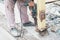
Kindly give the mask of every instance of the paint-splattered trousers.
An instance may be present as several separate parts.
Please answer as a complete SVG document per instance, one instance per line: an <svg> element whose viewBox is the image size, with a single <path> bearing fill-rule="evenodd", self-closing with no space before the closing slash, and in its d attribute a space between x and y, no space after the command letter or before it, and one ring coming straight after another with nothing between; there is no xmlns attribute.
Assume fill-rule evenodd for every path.
<svg viewBox="0 0 60 40"><path fill-rule="evenodd" d="M14 0L5 0L4 4L5 2L5 10L7 19L9 26L14 26L16 24L15 21L15 17L14 10L15 4ZM18 9L20 12L21 17L22 21L22 23L30 22L29 21L27 13L27 6L24 6L24 2L23 2L19 0L16 1Z"/></svg>

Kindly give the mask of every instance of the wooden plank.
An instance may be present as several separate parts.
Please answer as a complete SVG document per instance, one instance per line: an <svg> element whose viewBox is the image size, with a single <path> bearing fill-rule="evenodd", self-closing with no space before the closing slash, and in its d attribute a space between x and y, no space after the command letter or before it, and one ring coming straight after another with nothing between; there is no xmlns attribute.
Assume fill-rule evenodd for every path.
<svg viewBox="0 0 60 40"><path fill-rule="evenodd" d="M48 2L55 1L57 0L47 0L44 2Z"/></svg>
<svg viewBox="0 0 60 40"><path fill-rule="evenodd" d="M60 1L56 2L54 2L55 5L60 6Z"/></svg>
<svg viewBox="0 0 60 40"><path fill-rule="evenodd" d="M43 31L46 27L45 15L45 0L37 0L37 21L38 29L41 31Z"/></svg>
<svg viewBox="0 0 60 40"><path fill-rule="evenodd" d="M53 3L56 2L60 1L60 0L48 0L48 2L47 0L45 4Z"/></svg>

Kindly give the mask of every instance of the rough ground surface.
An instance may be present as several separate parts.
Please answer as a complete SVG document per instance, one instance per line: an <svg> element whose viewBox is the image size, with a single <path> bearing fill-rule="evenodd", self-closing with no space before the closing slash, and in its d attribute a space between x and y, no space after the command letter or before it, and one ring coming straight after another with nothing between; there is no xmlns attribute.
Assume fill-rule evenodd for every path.
<svg viewBox="0 0 60 40"><path fill-rule="evenodd" d="M18 40L60 40L60 35L56 33L51 32L50 28L48 29L49 35L46 35L43 37L39 35L40 34L35 31L35 27L25 27L26 31L24 35L23 38L21 38L19 37ZM8 33L7 30L9 30L9 27L7 27L7 22L5 17L2 11L0 10L0 40L14 40L17 39L17 38L15 38ZM49 14L49 12L53 13L54 12L53 9L51 9L53 5L53 4L50 4L50 5L48 4L48 7L47 7L48 9L47 10L49 10L49 12L48 12L48 17L47 20L48 22L47 23L49 22L50 25L51 25L51 22L52 20L50 20L49 15L55 15L55 14ZM49 9L49 6L51 6L50 9ZM59 6L57 6L58 8ZM55 6L53 7L54 8ZM50 23L49 20L50 20ZM54 20L56 20L54 19ZM56 10L56 9L55 9ZM51 11L50 11L51 10ZM54 17L54 16L53 16ZM48 18L49 18L49 19ZM57 20L58 21L58 20ZM53 23L54 23L54 22ZM58 23L59 24L59 23ZM55 24L54 24L55 25Z"/></svg>

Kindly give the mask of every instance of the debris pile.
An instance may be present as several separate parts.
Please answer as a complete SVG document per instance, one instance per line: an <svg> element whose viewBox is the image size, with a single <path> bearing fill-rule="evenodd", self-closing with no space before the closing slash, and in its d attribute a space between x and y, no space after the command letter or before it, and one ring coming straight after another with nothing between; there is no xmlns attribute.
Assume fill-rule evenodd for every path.
<svg viewBox="0 0 60 40"><path fill-rule="evenodd" d="M51 29L51 31L56 32L60 34L60 6L56 5L53 3L49 4L46 4L46 22Z"/></svg>

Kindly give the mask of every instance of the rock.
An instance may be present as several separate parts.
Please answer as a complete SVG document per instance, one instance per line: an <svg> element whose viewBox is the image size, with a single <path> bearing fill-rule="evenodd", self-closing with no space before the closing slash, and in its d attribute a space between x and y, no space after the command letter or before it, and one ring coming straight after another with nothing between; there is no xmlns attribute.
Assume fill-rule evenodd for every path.
<svg viewBox="0 0 60 40"><path fill-rule="evenodd" d="M60 30L59 28L56 32L56 33L60 35Z"/></svg>

